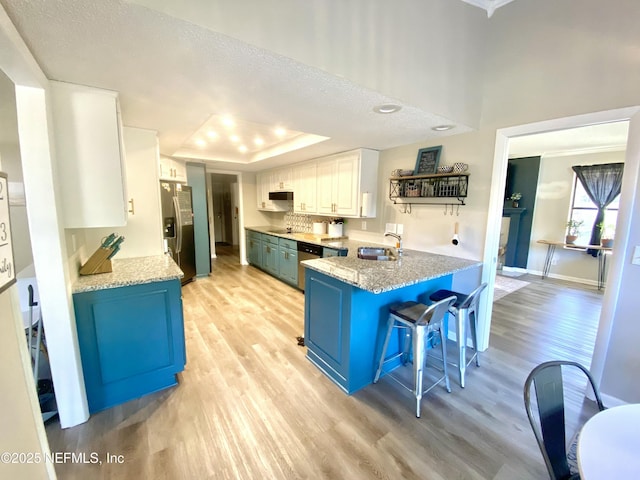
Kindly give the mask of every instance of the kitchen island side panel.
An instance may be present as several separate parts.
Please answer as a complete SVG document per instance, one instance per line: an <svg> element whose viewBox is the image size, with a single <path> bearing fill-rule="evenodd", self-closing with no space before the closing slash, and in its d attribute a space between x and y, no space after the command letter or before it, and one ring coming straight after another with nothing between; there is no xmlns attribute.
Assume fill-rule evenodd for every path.
<svg viewBox="0 0 640 480"><path fill-rule="evenodd" d="M427 303L429 294L441 288L451 288L452 275L448 275L378 294L366 291L319 272L306 269L305 308L305 343L307 347L307 358L319 368L346 393L351 394L372 383L386 332L390 304L411 300ZM387 356L397 352L399 343L396 335L390 341Z"/></svg>
<svg viewBox="0 0 640 480"><path fill-rule="evenodd" d="M78 293L73 295L79 343L89 409L93 413L177 384L176 374L184 369L186 362L185 343L180 281L176 279L167 281Z"/></svg>

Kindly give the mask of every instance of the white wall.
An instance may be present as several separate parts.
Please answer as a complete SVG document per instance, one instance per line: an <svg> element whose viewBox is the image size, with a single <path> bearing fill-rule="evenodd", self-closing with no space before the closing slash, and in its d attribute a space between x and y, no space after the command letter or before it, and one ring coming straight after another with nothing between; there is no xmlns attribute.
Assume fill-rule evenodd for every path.
<svg viewBox="0 0 640 480"><path fill-rule="evenodd" d="M487 144L493 146L496 127L523 125L539 121L631 106L640 105L640 65L637 60L637 2L633 0L615 0L604 3L598 0L566 0L562 2L541 2L534 0L518 0L499 10L493 15L486 70L482 129ZM640 373L640 354L637 348L640 338L636 320L637 301L638 267L630 264L631 245L640 244L640 212L633 204L638 186L638 151L628 151L640 134L640 126L634 127L631 121L629 136L631 141L627 151L622 199L616 243L615 258L610 263L608 280L612 284L606 289L592 368L604 394L628 402L640 402L640 384L634 381ZM621 234L625 225L630 233L628 249ZM617 275L621 281L611 282ZM492 164L486 161L486 169Z"/></svg>
<svg viewBox="0 0 640 480"><path fill-rule="evenodd" d="M574 174L571 166L624 162L625 151L548 157L544 155L541 159L527 268L533 272L540 273L543 269L547 249L546 245L538 244L536 240L543 239L557 241L564 241L567 221L571 204ZM597 286L598 259L581 251L572 251L560 248L555 251L554 260L558 265L551 265L550 276ZM590 231L591 225L582 226L583 233Z"/></svg>
<svg viewBox="0 0 640 480"><path fill-rule="evenodd" d="M0 415L0 452L33 453L43 456L50 452L42 420L28 353L16 287L15 285L0 294L0 350L2 354L0 365L0 381L2 385L2 411ZM0 478L23 480L56 478L52 463L10 463L0 462Z"/></svg>

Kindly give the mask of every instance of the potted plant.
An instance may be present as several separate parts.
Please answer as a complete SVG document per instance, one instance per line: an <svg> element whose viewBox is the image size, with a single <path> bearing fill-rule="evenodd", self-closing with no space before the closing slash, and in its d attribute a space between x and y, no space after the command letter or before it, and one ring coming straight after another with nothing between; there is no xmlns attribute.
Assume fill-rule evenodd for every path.
<svg viewBox="0 0 640 480"><path fill-rule="evenodd" d="M571 219L566 224L568 229L565 241L568 244L573 244L578 237L580 229L584 222L583 220L575 220Z"/></svg>
<svg viewBox="0 0 640 480"><path fill-rule="evenodd" d="M510 197L511 202L512 200L512 204L513 208L518 208L519 204L519 200L522 198L522 194L518 192L515 192L517 193L513 193Z"/></svg>
<svg viewBox="0 0 640 480"><path fill-rule="evenodd" d="M597 225L601 231L601 238L600 243L602 247L608 248L612 248L614 239L615 226L610 224L606 225L602 222Z"/></svg>

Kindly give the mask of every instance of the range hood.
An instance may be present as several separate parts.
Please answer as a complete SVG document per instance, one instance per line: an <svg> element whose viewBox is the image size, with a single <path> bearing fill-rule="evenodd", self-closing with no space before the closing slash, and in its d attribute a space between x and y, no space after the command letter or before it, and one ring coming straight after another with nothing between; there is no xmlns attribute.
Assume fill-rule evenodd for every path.
<svg viewBox="0 0 640 480"><path fill-rule="evenodd" d="M269 192L269 200L293 200L293 192L289 191L279 191L275 192Z"/></svg>

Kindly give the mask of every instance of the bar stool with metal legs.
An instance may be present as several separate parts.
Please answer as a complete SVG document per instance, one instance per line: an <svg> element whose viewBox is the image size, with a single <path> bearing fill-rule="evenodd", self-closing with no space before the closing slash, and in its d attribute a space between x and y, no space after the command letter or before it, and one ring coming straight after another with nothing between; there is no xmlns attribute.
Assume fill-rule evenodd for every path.
<svg viewBox="0 0 640 480"><path fill-rule="evenodd" d="M407 389L412 391L416 399L416 417L420 417L422 396L438 384L444 379L447 391L451 391L448 377L446 357L446 314L450 307L456 300L455 296L442 299L428 306L412 301L391 305L387 330L374 382L377 383L383 371L384 365L400 357L402 365L406 364L409 357L409 349L412 338L413 356L413 388L410 388L388 371L384 373ZM423 391L423 375L427 357L427 349L428 343L433 344L436 334L440 339L443 361L443 376ZM399 335L399 339L403 341L403 346L398 353L386 358L386 352L394 329L405 332L403 337Z"/></svg>
<svg viewBox="0 0 640 480"><path fill-rule="evenodd" d="M458 364L460 386L464 388L465 384L465 379L466 367L475 359L477 368L479 367L478 336L478 328L477 309L481 293L487 287L487 283L483 283L469 294L465 294L447 290L439 290L430 295L430 300L437 301L455 295L457 299L454 304L449 307L449 311L456 319L456 332L459 357ZM474 354L467 360L466 355L467 327L470 331L474 350Z"/></svg>

